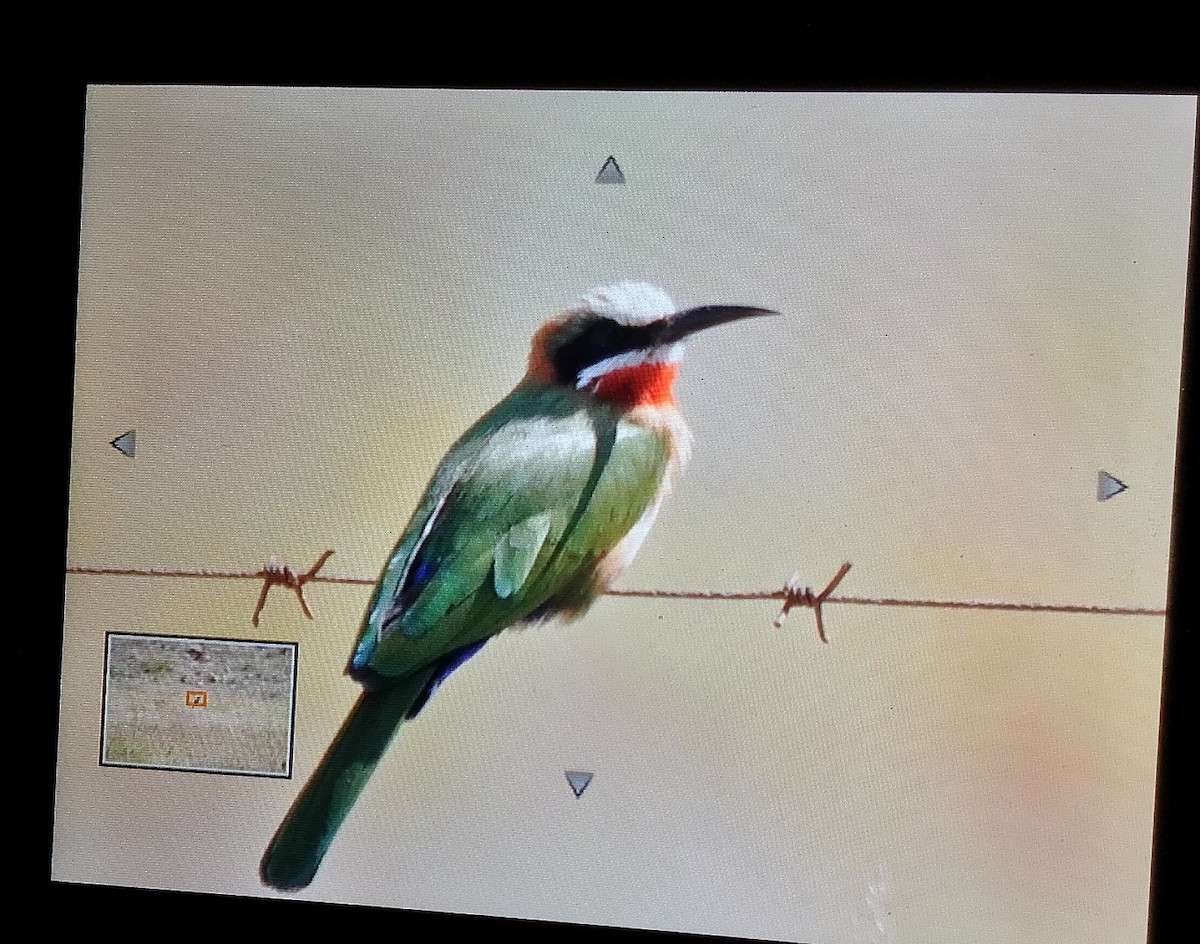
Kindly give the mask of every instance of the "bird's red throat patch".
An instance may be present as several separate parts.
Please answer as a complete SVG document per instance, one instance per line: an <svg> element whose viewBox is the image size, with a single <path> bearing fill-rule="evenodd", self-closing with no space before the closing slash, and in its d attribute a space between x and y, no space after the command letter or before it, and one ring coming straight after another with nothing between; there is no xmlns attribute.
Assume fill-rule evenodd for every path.
<svg viewBox="0 0 1200 944"><path fill-rule="evenodd" d="M650 362L612 369L596 379L591 388L595 396L607 402L627 409L645 405L654 406L674 404L673 385L678 369L678 364L669 362Z"/></svg>

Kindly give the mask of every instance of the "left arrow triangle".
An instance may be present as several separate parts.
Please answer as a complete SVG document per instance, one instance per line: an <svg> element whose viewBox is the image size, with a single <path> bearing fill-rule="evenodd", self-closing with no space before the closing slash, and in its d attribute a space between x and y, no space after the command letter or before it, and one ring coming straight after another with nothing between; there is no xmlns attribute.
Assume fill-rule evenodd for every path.
<svg viewBox="0 0 1200 944"><path fill-rule="evenodd" d="M112 440L110 444L125 456L132 458L135 456L135 452L136 430L130 430L118 436Z"/></svg>

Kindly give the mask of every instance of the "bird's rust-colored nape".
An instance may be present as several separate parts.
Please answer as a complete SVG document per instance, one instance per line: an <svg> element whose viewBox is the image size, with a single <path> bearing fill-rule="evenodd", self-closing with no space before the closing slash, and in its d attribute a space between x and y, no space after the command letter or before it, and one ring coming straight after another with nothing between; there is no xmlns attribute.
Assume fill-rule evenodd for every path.
<svg viewBox="0 0 1200 944"><path fill-rule="evenodd" d="M549 354L549 342L562 327L567 318L565 313L547 321L538 328L532 338L526 373L527 380L545 383L559 383L556 370Z"/></svg>

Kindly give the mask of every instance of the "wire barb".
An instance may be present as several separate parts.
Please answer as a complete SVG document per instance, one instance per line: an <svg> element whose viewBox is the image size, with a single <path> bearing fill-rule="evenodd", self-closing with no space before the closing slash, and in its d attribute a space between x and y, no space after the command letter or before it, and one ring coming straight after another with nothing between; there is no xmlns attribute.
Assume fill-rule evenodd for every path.
<svg viewBox="0 0 1200 944"><path fill-rule="evenodd" d="M820 593L814 593L811 587L800 585L798 571L786 583L783 590L783 603L780 611L772 623L777 628L781 627L792 607L805 606L813 609L818 637L823 644L828 642L823 622L822 605L842 580L851 567L850 562L845 562Z"/></svg>
<svg viewBox="0 0 1200 944"><path fill-rule="evenodd" d="M314 616L304 596L303 588L306 583L315 578L322 567L335 551L331 549L326 549L308 571L299 575L291 568L283 564L277 556L273 555L269 558L263 569L254 576L263 578L263 582L251 620L253 627L259 626L260 615L265 605L270 588L275 585L281 585L293 589L299 602L303 614L312 621Z"/></svg>

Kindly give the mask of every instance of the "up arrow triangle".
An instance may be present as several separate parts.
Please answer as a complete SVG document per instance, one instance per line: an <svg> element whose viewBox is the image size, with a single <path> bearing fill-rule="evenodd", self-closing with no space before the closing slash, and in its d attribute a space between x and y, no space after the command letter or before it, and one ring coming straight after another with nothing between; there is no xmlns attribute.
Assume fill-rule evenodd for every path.
<svg viewBox="0 0 1200 944"><path fill-rule="evenodd" d="M1127 485L1115 477L1102 470L1098 474L1097 501L1105 501L1110 499L1127 489Z"/></svg>
<svg viewBox="0 0 1200 944"><path fill-rule="evenodd" d="M605 162L597 175L595 179L596 183L601 184L625 184L625 178L621 170L614 157L610 155Z"/></svg>
<svg viewBox="0 0 1200 944"><path fill-rule="evenodd" d="M130 430L113 439L110 444L125 456L131 458L135 457L135 450L136 430Z"/></svg>
<svg viewBox="0 0 1200 944"><path fill-rule="evenodd" d="M589 784L593 776L592 772L573 771L569 770L564 773L576 798L580 797Z"/></svg>

